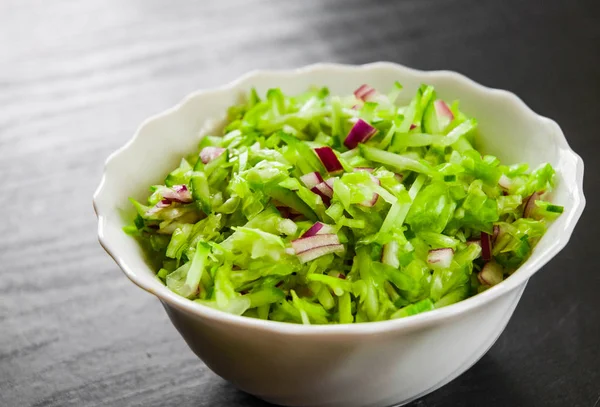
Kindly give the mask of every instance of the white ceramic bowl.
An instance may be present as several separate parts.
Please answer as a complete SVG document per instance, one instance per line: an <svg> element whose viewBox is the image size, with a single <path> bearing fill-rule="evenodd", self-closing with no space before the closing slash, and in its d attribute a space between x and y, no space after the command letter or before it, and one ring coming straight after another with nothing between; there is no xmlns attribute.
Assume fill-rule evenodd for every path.
<svg viewBox="0 0 600 407"><path fill-rule="evenodd" d="M98 233L101 244L133 282L160 299L173 323L193 351L216 373L248 393L276 404L309 407L385 406L405 403L432 391L458 376L475 363L492 346L507 324L530 277L566 245L585 205L582 187L584 162L570 148L560 128L554 121L536 114L512 93L486 88L456 73L446 71L424 72L389 63L376 63L362 66L319 64L296 70L253 72L221 88L193 93L179 105L145 121L130 142L109 157L100 186L95 193L94 204L99 220ZM306 326L253 319L227 314L184 299L171 292L156 279L136 241L122 232L122 226L131 219L132 213L127 197L146 198L148 185L156 184L176 165L181 157L196 149L199 139L206 130L218 125L227 108L252 87L263 93L270 87L280 87L287 93L302 92L311 85L327 85L333 94L348 94L365 82L381 90L389 89L396 79L405 86L403 94L408 99L422 82L434 85L440 97L450 100L460 99L462 110L479 121L478 148L497 156L505 163L527 162L534 166L549 161L558 172L558 182L552 201L565 206L565 212L549 229L525 264L507 280L483 293L448 307L400 320L337 326Z"/></svg>

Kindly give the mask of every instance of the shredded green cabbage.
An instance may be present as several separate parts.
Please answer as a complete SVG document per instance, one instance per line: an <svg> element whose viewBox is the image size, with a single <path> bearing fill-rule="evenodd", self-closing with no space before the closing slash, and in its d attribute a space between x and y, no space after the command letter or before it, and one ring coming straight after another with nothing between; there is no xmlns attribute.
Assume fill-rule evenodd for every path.
<svg viewBox="0 0 600 407"><path fill-rule="evenodd" d="M402 318L450 305L476 294L509 276L525 261L551 221L564 211L547 199L554 183L554 169L547 163L529 173L527 164L502 165L496 157L482 154L473 147L477 122L459 110L458 101L446 106L431 86L423 85L407 105L395 104L403 88L398 82L387 96L367 87L368 96L330 96L327 88L313 89L296 96L287 96L279 89L270 89L262 100L254 89L245 103L230 107L223 134L208 135L200 143L200 154L189 155L165 178L164 185L153 186L146 205L131 199L138 216L124 230L141 241L156 264L157 278L176 294L209 307L247 317L306 324L332 324L374 321ZM373 128L351 151L343 143L359 118ZM336 170L329 174L332 163L321 161L314 148L331 147ZM307 173L321 185L307 185ZM300 239L310 229L311 239Z"/></svg>

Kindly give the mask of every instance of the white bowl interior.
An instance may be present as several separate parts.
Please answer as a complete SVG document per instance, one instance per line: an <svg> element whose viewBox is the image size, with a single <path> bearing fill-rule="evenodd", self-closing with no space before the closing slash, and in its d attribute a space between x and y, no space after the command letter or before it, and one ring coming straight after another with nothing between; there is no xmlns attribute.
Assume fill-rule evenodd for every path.
<svg viewBox="0 0 600 407"><path fill-rule="evenodd" d="M527 162L534 168L541 163L549 162L558 170L557 187L552 197L556 203L565 206L565 213L552 225L527 262L512 278L527 268L529 276L544 264L566 244L584 205L582 190L583 165L580 158L570 150L559 127L552 121L535 114L517 97L508 92L488 89L452 72L420 72L396 65L383 63L357 67L334 65L319 65L295 71L259 72L248 75L224 88L193 94L179 106L145 122L131 142L112 156L107 163L105 175L95 197L95 206L100 219L101 242L127 272L134 282L153 292L169 291L154 276L154 271L146 263L141 249L135 240L123 233L122 226L131 221L133 213L128 196L143 200L148 194L148 186L162 181L167 173L178 165L180 158L195 150L202 135L217 127L228 107L254 86L263 95L268 88L279 87L286 93L299 93L314 85L329 87L332 94L347 95L365 82L385 92L397 81L403 84L404 89L400 100L408 101L421 83L434 84L440 98L450 101L459 98L461 109L467 114L477 119L479 124L477 144L484 152L498 156L505 163Z"/></svg>

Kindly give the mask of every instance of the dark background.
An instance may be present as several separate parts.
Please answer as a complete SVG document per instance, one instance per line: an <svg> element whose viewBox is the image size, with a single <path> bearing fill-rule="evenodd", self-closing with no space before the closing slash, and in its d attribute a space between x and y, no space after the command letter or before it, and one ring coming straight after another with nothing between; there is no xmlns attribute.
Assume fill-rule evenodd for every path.
<svg viewBox="0 0 600 407"><path fill-rule="evenodd" d="M106 156L127 141L142 120L173 105L193 90L219 86L250 70L260 68L289 68L324 61L358 64L382 60L398 62L419 69L454 69L485 85L512 90L539 113L555 119L562 127L571 145L585 159L588 206L568 247L530 281L516 312L501 338L485 357L459 379L414 403L410 407L457 406L598 406L600 398L600 270L593 256L598 253L598 169L600 102L600 1L508 1L414 0L381 2L359 1L254 1L4 0L0 2L0 334L0 406L130 406L266 406L262 402L240 392L213 374L193 355L167 319L158 301L129 282L98 245L91 196L99 181Z"/></svg>

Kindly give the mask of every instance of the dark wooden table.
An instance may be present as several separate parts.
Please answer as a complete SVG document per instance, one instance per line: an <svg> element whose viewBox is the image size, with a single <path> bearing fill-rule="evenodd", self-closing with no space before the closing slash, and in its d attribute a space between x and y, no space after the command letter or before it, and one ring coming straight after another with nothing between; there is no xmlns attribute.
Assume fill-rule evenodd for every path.
<svg viewBox="0 0 600 407"><path fill-rule="evenodd" d="M140 0L3 0L0 4L0 308L0 406L257 406L266 404L240 392L210 372L189 350L168 320L158 301L130 283L98 245L91 199L107 155L127 141L143 119L176 103L193 90L221 85L252 69L295 67L324 60L357 64L386 59L417 68L457 70L484 84L515 91L535 110L560 122L572 146L585 159L587 208L569 247L532 279L508 328L488 354L462 377L410 406L600 406L600 270L593 256L598 254L600 153L600 1L508 1L418 0L379 2L353 1L216 1L212 2Z"/></svg>

